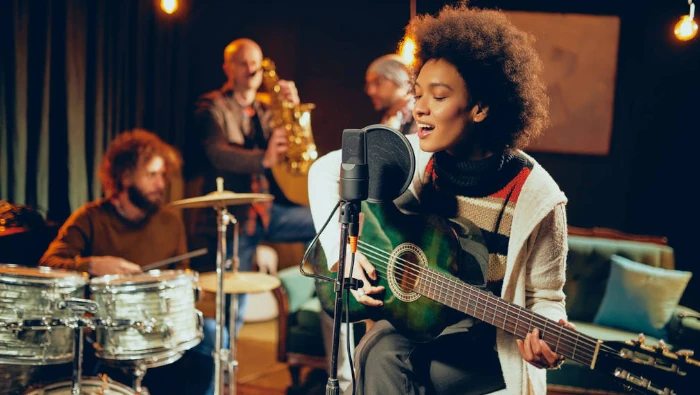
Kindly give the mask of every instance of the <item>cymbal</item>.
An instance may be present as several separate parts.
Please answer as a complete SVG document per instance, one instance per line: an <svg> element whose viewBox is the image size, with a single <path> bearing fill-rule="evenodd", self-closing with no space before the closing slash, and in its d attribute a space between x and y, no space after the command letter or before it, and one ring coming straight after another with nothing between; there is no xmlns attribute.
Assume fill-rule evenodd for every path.
<svg viewBox="0 0 700 395"><path fill-rule="evenodd" d="M174 201L168 204L172 207L183 208L196 208L222 206L242 205L273 200L273 195L257 193L236 193L229 191L224 191L222 192L212 192L206 195Z"/></svg>
<svg viewBox="0 0 700 395"><path fill-rule="evenodd" d="M280 286L281 282L277 277L263 273L257 272L224 272L224 292L228 294L253 293L263 292L272 290ZM213 293L217 293L217 276L215 271L199 274L199 286L202 290Z"/></svg>

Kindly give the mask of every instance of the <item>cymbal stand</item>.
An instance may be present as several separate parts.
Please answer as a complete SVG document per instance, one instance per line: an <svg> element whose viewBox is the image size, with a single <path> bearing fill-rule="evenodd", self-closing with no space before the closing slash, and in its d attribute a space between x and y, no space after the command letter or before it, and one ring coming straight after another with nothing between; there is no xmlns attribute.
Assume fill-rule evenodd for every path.
<svg viewBox="0 0 700 395"><path fill-rule="evenodd" d="M85 312L96 313L98 306L94 301L78 298L67 298L58 302L57 308L71 310L75 316L66 321L66 326L71 327L74 332L74 356L72 370L71 395L80 395L82 392L81 382L83 353L83 344L84 338L83 327L89 327L94 330L94 322L90 319L83 317Z"/></svg>
<svg viewBox="0 0 700 395"><path fill-rule="evenodd" d="M235 358L235 325L237 306L237 298L232 294L229 316L229 348L223 348L223 337L225 326L226 293L224 287L224 276L226 257L226 231L230 222L234 224L232 271L236 271L236 261L238 257L238 222L234 216L230 214L222 204L213 208L218 211L217 222L218 235L216 264L217 282L216 328L214 359L215 365L215 395L223 395L225 391L225 379L227 374L229 381L229 395L235 395L235 372L237 365ZM223 180L220 176L217 180L217 192L223 192Z"/></svg>

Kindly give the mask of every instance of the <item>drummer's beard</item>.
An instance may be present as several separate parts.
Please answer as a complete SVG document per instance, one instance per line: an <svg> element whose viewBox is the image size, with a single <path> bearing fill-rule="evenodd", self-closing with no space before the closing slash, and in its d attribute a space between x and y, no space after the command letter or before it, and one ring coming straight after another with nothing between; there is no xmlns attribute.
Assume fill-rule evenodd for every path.
<svg viewBox="0 0 700 395"><path fill-rule="evenodd" d="M145 212L147 216L153 214L159 209L162 204L163 200L163 192L154 192L147 195L143 193L140 189L133 185L128 188L128 195L129 199L133 205Z"/></svg>

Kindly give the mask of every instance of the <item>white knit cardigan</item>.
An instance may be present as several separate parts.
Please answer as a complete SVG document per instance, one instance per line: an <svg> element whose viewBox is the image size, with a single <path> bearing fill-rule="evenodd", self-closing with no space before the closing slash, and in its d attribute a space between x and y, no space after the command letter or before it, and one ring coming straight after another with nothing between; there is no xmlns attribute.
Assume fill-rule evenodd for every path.
<svg viewBox="0 0 700 395"><path fill-rule="evenodd" d="M563 288L565 280L566 254L568 250L565 206L567 199L550 175L532 158L528 156L534 166L524 185L515 208L507 256L506 270L501 297L506 300L528 308L537 313L556 321L566 317ZM498 329L497 338L497 348L506 387L495 394L546 394L546 371L525 363L518 350L515 337ZM311 168L309 176L309 193L312 216L318 232L339 199L339 176L342 151L336 150L318 159ZM411 134L408 138L413 148L416 159L416 169L410 189L416 198L425 181L425 169L432 154L420 150L417 137ZM337 261L339 244L340 224L333 218L320 237L329 265Z"/></svg>

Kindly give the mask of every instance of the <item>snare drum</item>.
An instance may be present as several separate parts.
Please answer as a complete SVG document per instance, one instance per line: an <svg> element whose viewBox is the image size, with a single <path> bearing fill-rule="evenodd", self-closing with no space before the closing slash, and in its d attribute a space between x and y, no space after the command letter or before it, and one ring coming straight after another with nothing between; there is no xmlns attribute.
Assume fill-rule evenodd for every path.
<svg viewBox="0 0 700 395"><path fill-rule="evenodd" d="M74 318L74 314L69 310L58 309L58 302L67 298L83 298L88 280L87 274L45 267L25 267L14 265L0 265L0 363L28 365L45 365L72 362L74 353L74 335L72 329L64 325L67 319Z"/></svg>
<svg viewBox="0 0 700 395"><path fill-rule="evenodd" d="M93 278L90 283L91 294L98 307L96 330L96 352L98 357L118 363L122 361L144 361L150 368L165 361L172 362L181 356L183 352L197 345L203 337L202 330L203 319L200 312L195 308L197 276L197 272L176 270L160 271L154 270L149 272L132 275L113 275Z"/></svg>
<svg viewBox="0 0 700 395"><path fill-rule="evenodd" d="M81 395L132 395L137 394L132 389L122 384L113 381L108 378L89 377L81 380ZM25 395L72 395L72 381L65 381L63 382L55 383L44 387L25 392Z"/></svg>

